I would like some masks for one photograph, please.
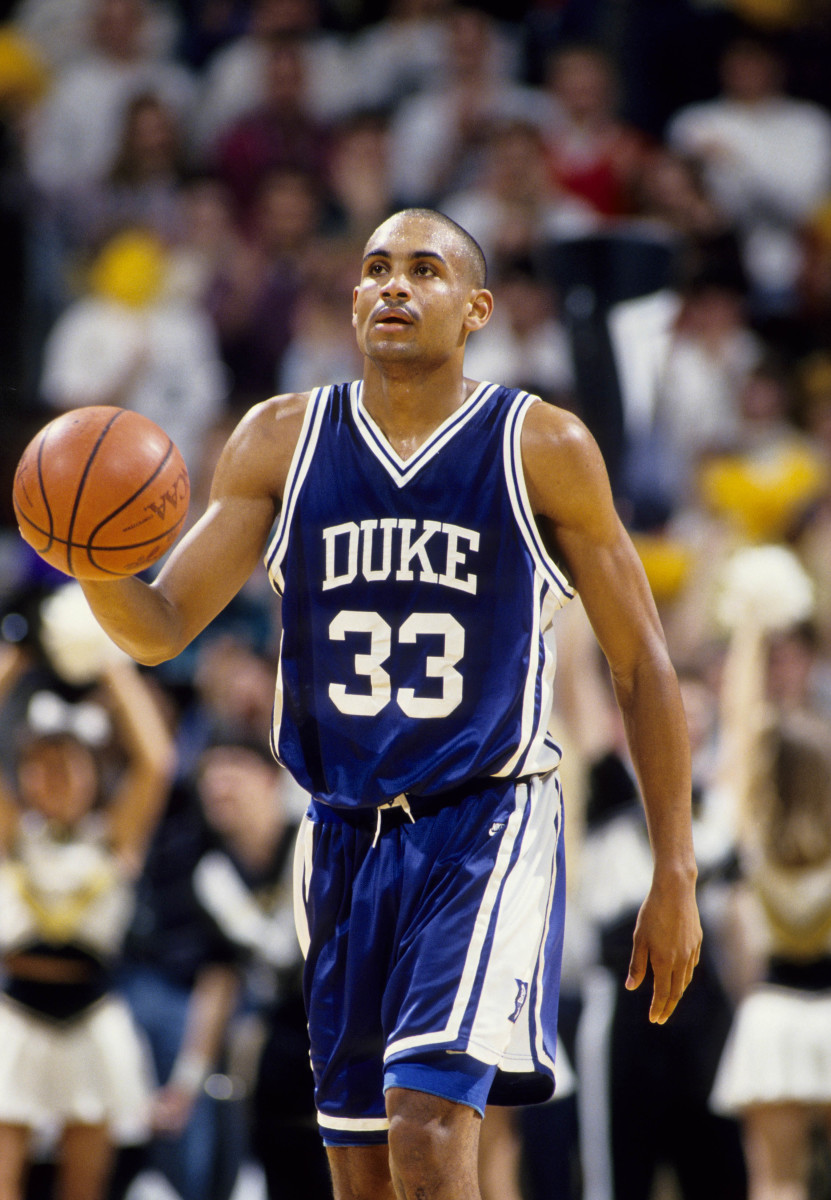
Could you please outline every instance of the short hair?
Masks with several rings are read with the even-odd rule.
[[[464,254],[470,264],[475,286],[483,288],[487,283],[487,264],[484,252],[474,237],[462,226],[450,217],[438,210],[426,207],[407,207],[391,216],[417,217],[431,220],[443,226],[461,243]]]

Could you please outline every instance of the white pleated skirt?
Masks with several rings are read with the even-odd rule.
[[[154,1085],[148,1049],[124,1000],[108,995],[75,1020],[64,1025],[37,1018],[22,1007],[0,995],[0,1122],[23,1125],[44,1136],[69,1123],[108,1124],[116,1144],[130,1144],[145,1141],[149,1134],[149,1108]]]
[[[790,1101],[813,1104],[831,1104],[831,991],[811,992],[763,984],[740,1003],[720,1062],[711,1097],[711,1104],[716,1113],[735,1115],[749,1106]]]

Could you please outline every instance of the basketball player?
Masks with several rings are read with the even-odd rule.
[[[266,559],[272,583],[282,597],[282,638],[273,731],[274,751],[313,797],[297,847],[296,922],[306,956],[305,989],[320,1128],[329,1153],[336,1200],[477,1200],[477,1134],[486,1101],[521,1104],[552,1094],[564,894],[559,751],[547,732],[553,662],[543,636],[556,610],[578,591],[610,665],[647,811],[655,873],[636,928],[628,985],[636,988],[653,968],[652,1022],[665,1023],[690,981],[701,945],[690,824],[689,753],[676,680],[640,562],[616,515],[603,463],[593,439],[576,418],[523,393],[463,377],[465,339],[486,324],[493,308],[480,249],[464,230],[434,211],[406,210],[385,221],[369,239],[353,304],[353,321],[365,364],[362,381],[269,400],[245,415],[220,458],[207,511],[171,556],[152,586],[134,579],[83,585],[94,612],[115,640],[142,663],[157,663],[178,653],[228,603],[256,566],[279,514]]]

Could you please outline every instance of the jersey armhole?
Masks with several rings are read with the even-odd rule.
[[[288,470],[282,507],[275,531],[266,553],[264,561],[270,583],[275,592],[282,594],[285,584],[282,569],[292,520],[298,497],[309,468],[318,438],[323,417],[332,387],[316,388],[310,395],[297,443]]]
[[[503,448],[504,468],[510,499],[518,527],[538,570],[549,584],[554,596],[558,597],[561,606],[574,597],[576,591],[564,570],[559,566],[543,542],[528,495],[521,453],[521,435],[525,418],[529,410],[534,404],[543,402],[539,397],[520,391],[513,403],[505,425]]]

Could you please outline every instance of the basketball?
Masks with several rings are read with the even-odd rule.
[[[189,476],[181,454],[168,435],[150,419],[132,411],[110,406],[92,406],[75,409],[54,419],[36,434],[24,451],[17,466],[13,484],[13,502],[21,535],[46,562],[63,572],[81,579],[110,580],[138,573],[156,561],[174,543],[184,524],[190,497]]]

